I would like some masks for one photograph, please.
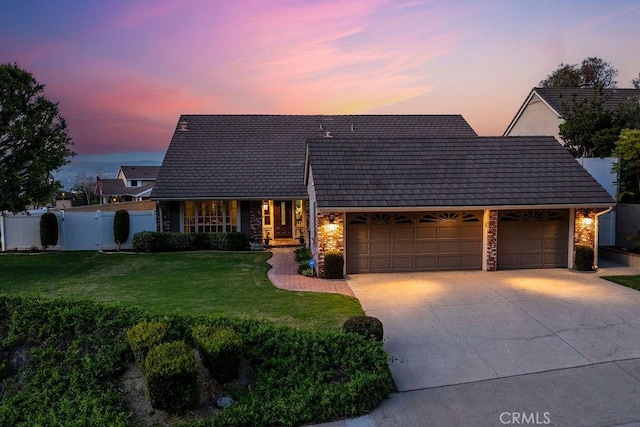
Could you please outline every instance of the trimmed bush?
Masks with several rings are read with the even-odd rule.
[[[165,339],[169,330],[169,325],[162,322],[146,322],[141,322],[126,331],[126,338],[133,352],[136,361],[141,369],[144,369],[146,357],[149,351],[154,347],[162,343]]]
[[[305,263],[305,264],[312,258],[312,254],[310,249],[305,247],[303,248],[299,248],[294,250],[294,256],[297,263]]]
[[[237,232],[203,233],[192,233],[158,232],[144,231],[135,234],[132,241],[133,248],[137,251],[142,252],[165,252],[182,251],[205,250],[215,250],[232,251],[243,250],[247,248],[248,244],[247,238],[243,233]]]
[[[347,333],[355,333],[370,341],[382,341],[384,332],[382,322],[377,318],[369,316],[355,316],[346,320],[343,325],[343,331]]]
[[[117,249],[119,250],[122,243],[126,242],[129,236],[130,230],[130,221],[129,214],[127,210],[122,209],[116,211],[114,218],[113,231],[114,229],[114,239],[117,244]]]
[[[192,336],[200,352],[204,364],[210,371],[213,378],[220,383],[225,383],[238,377],[240,371],[242,359],[242,338],[236,331],[228,327],[220,327],[200,325],[192,328]]]
[[[344,265],[344,261],[342,253],[335,251],[330,251],[325,253],[324,266],[324,279],[342,279],[344,276],[343,271]]]
[[[55,214],[51,212],[47,212],[42,215],[40,219],[40,238],[42,247],[45,249],[49,246],[55,246],[58,241],[58,223],[57,218]]]
[[[591,246],[585,245],[577,245],[575,252],[575,263],[577,271],[589,271],[593,270],[594,258],[594,250]]]
[[[170,342],[172,343],[161,344],[151,349],[147,355],[145,363],[145,374],[150,403],[152,407],[172,413],[181,413],[193,407],[199,402],[200,394],[198,382],[198,365],[193,350],[183,341]]]

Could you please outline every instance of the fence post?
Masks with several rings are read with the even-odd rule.
[[[5,238],[6,240],[5,233],[5,216],[4,214],[0,212],[0,248],[3,253],[6,249],[6,243]]]
[[[94,218],[98,221],[96,227],[96,245],[98,250],[102,250],[101,243],[102,214],[101,210],[97,210],[96,212],[96,216]]]

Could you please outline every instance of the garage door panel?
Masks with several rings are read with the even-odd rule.
[[[421,242],[419,241],[415,243],[416,253],[417,255],[424,254],[436,254],[437,252],[437,242]]]
[[[384,226],[374,225],[369,228],[369,236],[370,240],[387,240],[387,241],[391,239],[391,228],[388,226]]]
[[[523,251],[542,251],[544,248],[544,240],[540,239],[522,239],[520,242],[520,250]]]
[[[394,227],[392,231],[392,238],[395,240],[414,240],[415,236],[414,227],[400,226],[398,227]]]
[[[374,257],[370,258],[370,270],[373,271],[390,271],[391,269],[391,258],[387,257],[382,258],[378,257]]]
[[[443,241],[439,241],[438,244],[438,253],[442,254],[443,253],[456,253],[456,254],[460,252],[460,242],[458,241],[453,241],[449,242]]]
[[[416,239],[436,239],[437,237],[437,229],[434,227],[429,227],[429,228],[422,226],[423,227],[418,226],[416,229]]]
[[[469,269],[480,269],[482,264],[482,211],[470,213],[459,212],[433,212],[409,214],[387,214],[383,213],[361,214],[348,214],[347,219],[347,269],[348,273],[395,271],[423,271]],[[349,219],[354,219],[354,224],[349,223]]]
[[[400,270],[411,271],[414,269],[414,260],[413,256],[408,256],[406,257],[394,257],[392,262],[392,266],[393,270],[400,271]]]
[[[373,255],[390,255],[392,252],[391,247],[391,243],[389,242],[377,242],[375,243],[371,243],[369,247],[370,249],[370,254]]]
[[[394,242],[393,245],[393,254],[396,255],[413,255],[415,251],[415,246],[413,241],[409,241],[411,242]]]
[[[446,239],[448,238],[453,239],[459,239],[461,236],[461,228],[459,227],[443,227],[438,229],[438,238],[441,239]]]

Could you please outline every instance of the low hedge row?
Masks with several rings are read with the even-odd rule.
[[[248,241],[245,235],[239,232],[198,233],[157,232],[144,231],[135,234],[132,241],[132,245],[135,250],[141,252],[167,252],[182,251],[205,250],[213,250],[232,251],[245,250],[248,246]]]
[[[139,310],[101,305],[97,303],[0,295],[0,380],[0,425],[135,425],[139,424],[122,404],[124,398],[120,382],[122,373],[134,358],[125,336],[127,330],[142,321],[166,323],[170,326],[165,339],[171,341],[189,340],[193,326],[230,327],[242,337],[243,355],[253,372],[253,379],[249,388],[234,398],[235,404],[216,413],[211,418],[185,425],[223,426],[246,425],[282,425],[286,426],[323,422],[361,415],[371,410],[393,390],[393,383],[382,343],[366,341],[358,335],[329,331],[315,332],[274,325],[265,321],[219,317],[193,317],[177,315],[151,316]]]

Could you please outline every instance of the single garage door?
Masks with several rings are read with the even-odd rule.
[[[483,212],[455,212],[393,213],[373,213],[351,214],[347,215],[347,273],[353,273],[451,270],[480,270],[482,265],[482,226]]]
[[[498,258],[497,263],[498,269],[513,269],[536,268],[567,267],[568,257],[569,210],[532,210],[530,211],[499,211],[498,238]]]

